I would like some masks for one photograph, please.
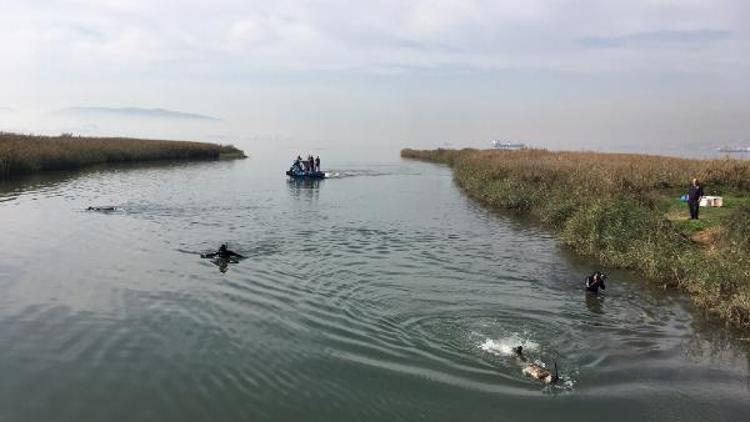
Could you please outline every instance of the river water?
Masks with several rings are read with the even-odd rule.
[[[293,152],[258,153],[243,161],[124,166],[42,175],[0,186],[0,291],[0,421],[415,420],[515,421],[520,420],[697,421],[745,421],[750,410],[749,337],[705,320],[680,295],[646,285],[636,274],[612,271],[604,296],[588,297],[581,291],[582,277],[597,267],[590,261],[570,255],[548,232],[518,217],[490,212],[466,197],[454,183],[449,168],[399,158],[322,157],[337,177],[318,182],[294,183],[282,175]],[[564,381],[552,388],[524,376],[509,348],[523,344],[530,358],[552,367],[556,362]],[[228,265],[199,257],[224,242],[248,258]],[[110,213],[86,212],[88,205],[115,205],[119,209]]]

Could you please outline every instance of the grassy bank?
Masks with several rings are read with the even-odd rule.
[[[596,257],[605,265],[636,270],[655,282],[684,289],[698,306],[713,315],[739,327],[750,328],[750,170],[750,162],[738,160],[693,160],[645,155],[578,152],[552,152],[532,149],[517,151],[483,150],[433,150],[425,151],[405,149],[401,153],[402,157],[447,164],[453,168],[456,181],[468,194],[489,206],[516,210],[533,215],[556,232],[561,240],[579,253]],[[701,220],[689,221],[687,206],[677,198],[685,192],[692,176],[703,181],[707,195],[723,195],[725,200],[725,208],[701,209]]]
[[[23,135],[6,133],[0,133],[0,179],[13,176],[48,170],[63,170],[76,169],[91,165],[108,163],[163,160],[212,160],[224,158],[245,158],[244,152],[230,145],[226,146],[199,142],[169,141],[122,138],[104,138],[64,136],[54,137]]]

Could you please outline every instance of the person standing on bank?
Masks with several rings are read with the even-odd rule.
[[[692,183],[689,189],[688,194],[688,204],[690,212],[690,219],[698,219],[700,203],[701,198],[704,196],[703,187],[699,182],[697,178],[693,178]]]

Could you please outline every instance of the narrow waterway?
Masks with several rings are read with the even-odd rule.
[[[444,166],[392,159],[331,158],[323,164],[338,176],[318,182],[291,182],[283,174],[290,154],[258,153],[243,161],[115,167],[40,176],[0,185],[0,345],[0,421],[407,420],[594,420],[606,416],[608,421],[741,421],[750,413],[749,338],[702,319],[680,295],[649,286],[630,273],[612,271],[605,295],[588,298],[581,289],[582,277],[596,267],[591,261],[569,255],[547,231],[519,218],[488,211],[463,195]],[[523,376],[509,349],[522,344],[530,357],[551,367],[556,362],[564,382],[550,388]],[[224,242],[247,258],[237,263],[216,262],[199,256]],[[116,211],[101,213],[84,210],[90,205],[114,205]]]

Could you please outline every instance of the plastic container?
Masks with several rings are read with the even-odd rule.
[[[700,201],[699,205],[702,207],[722,207],[723,205],[723,198],[718,196],[703,196]]]

